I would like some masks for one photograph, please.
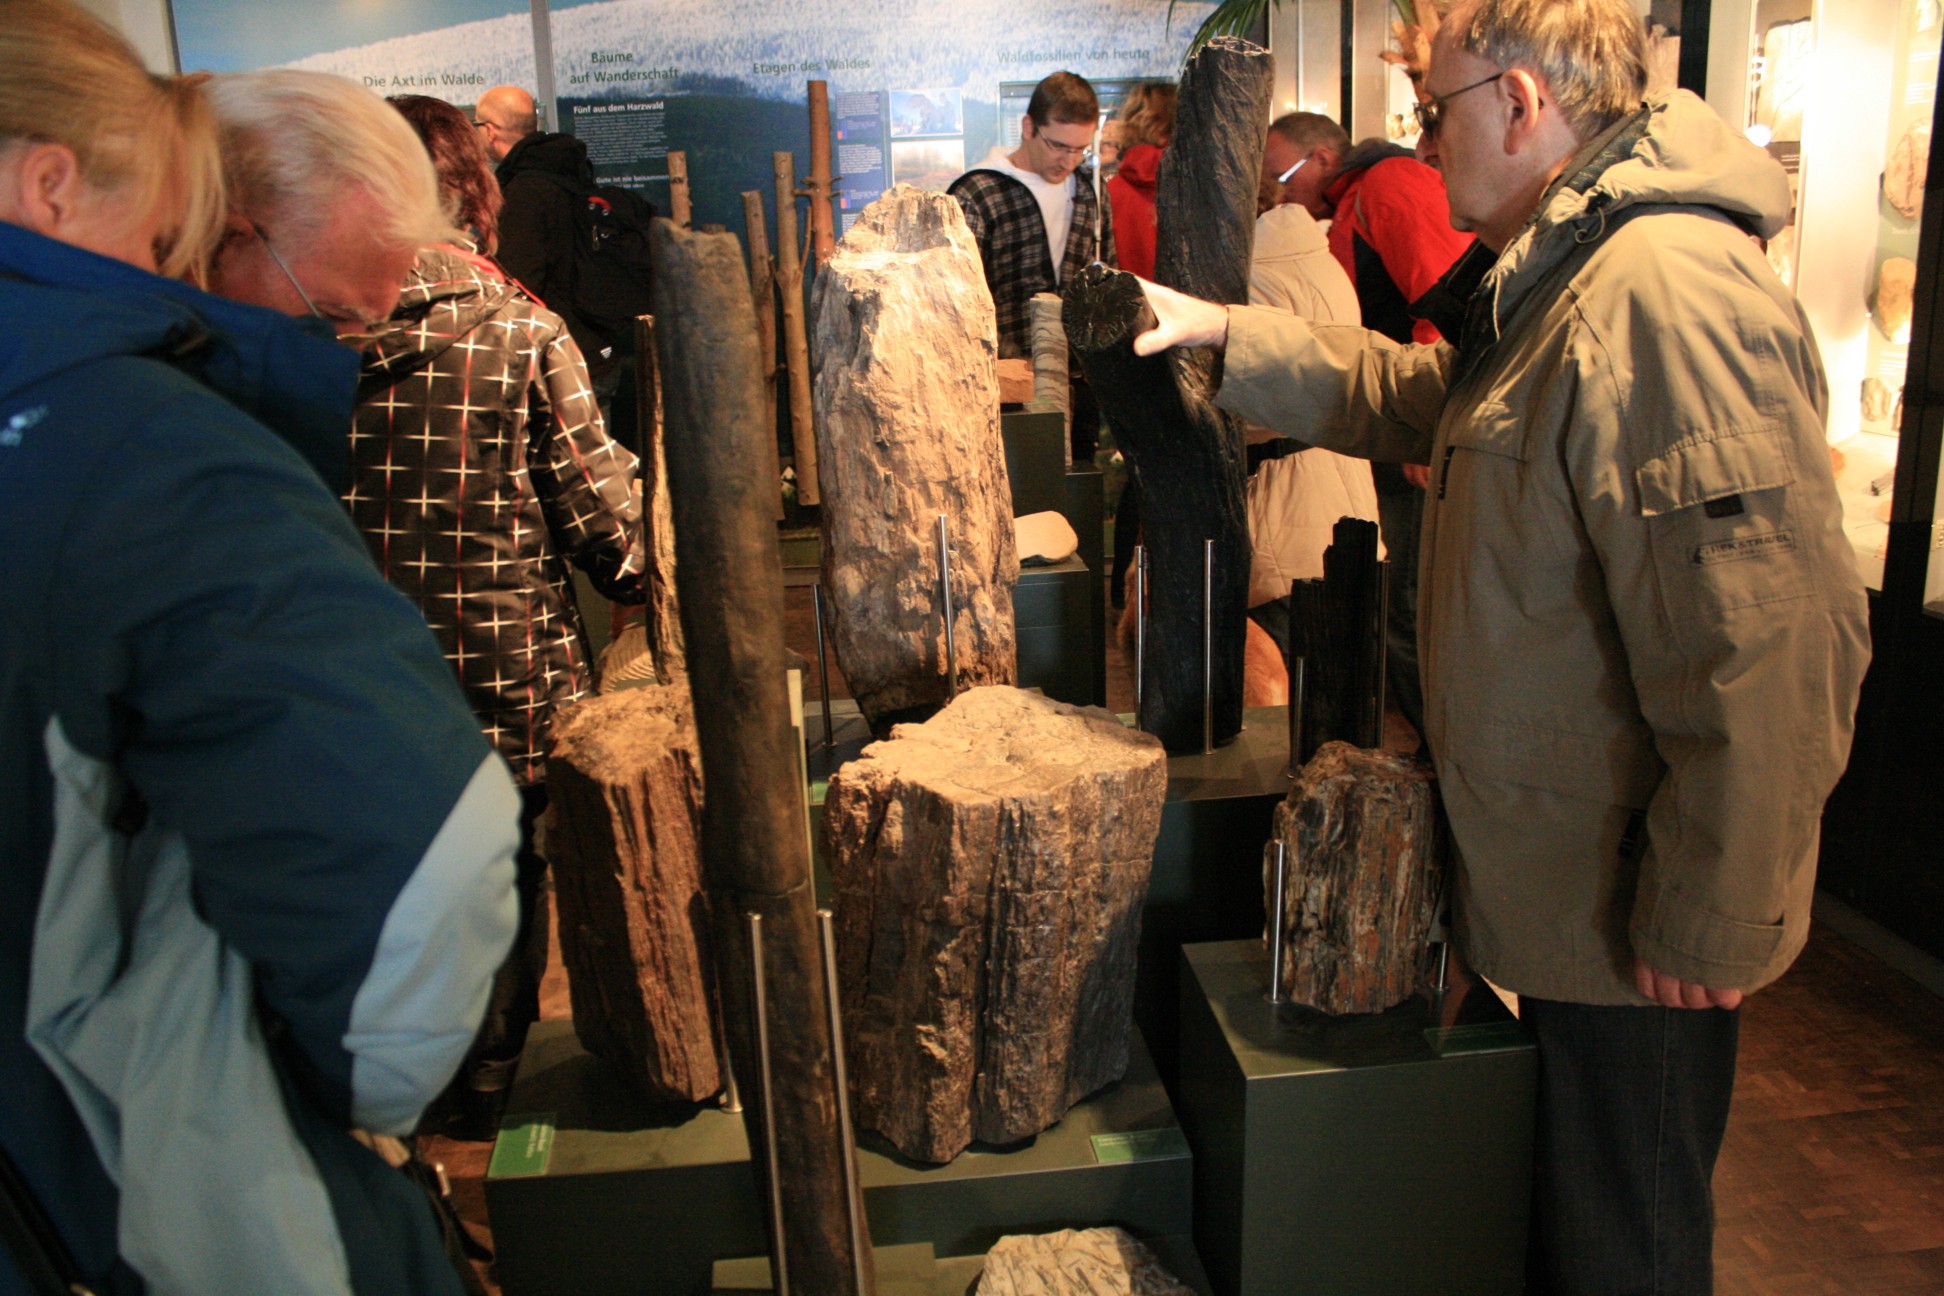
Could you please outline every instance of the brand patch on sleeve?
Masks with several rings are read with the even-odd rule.
[[[1781,530],[1758,533],[1699,546],[1694,553],[1693,562],[1698,566],[1750,558],[1772,553],[1792,551],[1797,547],[1793,531]]]

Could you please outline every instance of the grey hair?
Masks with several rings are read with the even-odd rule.
[[[1439,36],[1449,33],[1454,46],[1503,69],[1521,68],[1538,73],[1547,82],[1576,138],[1584,144],[1641,106],[1646,84],[1646,28],[1628,0],[1470,0],[1445,17]]]
[[[1291,112],[1271,121],[1268,129],[1294,148],[1305,153],[1316,148],[1325,147],[1334,151],[1340,156],[1349,152],[1351,144],[1348,134],[1335,120],[1321,114],[1306,112]]]
[[[326,226],[348,196],[363,194],[379,212],[377,233],[384,245],[402,249],[451,240],[457,234],[443,210],[437,177],[425,146],[401,115],[377,95],[339,76],[289,69],[218,75],[208,83],[208,94],[220,126],[232,208],[305,246]]]

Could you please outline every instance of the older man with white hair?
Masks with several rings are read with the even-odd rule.
[[[454,237],[451,223],[442,210],[437,180],[425,147],[401,117],[376,95],[343,78],[288,69],[215,76],[207,88],[222,129],[229,204],[225,233],[214,259],[210,286],[217,294],[296,316],[315,316],[330,324],[341,336],[367,331],[391,315],[420,247]]]
[[[1497,252],[1456,341],[1402,347],[1358,329],[1315,325],[1246,307],[1224,308],[1150,288],[1160,325],[1136,346],[1224,345],[1223,405],[1265,424],[1308,427],[1311,442],[1377,459],[1429,465],[1419,625],[1429,733],[1457,846],[1459,939],[1475,967],[1519,996],[1541,1056],[1530,1291],[1704,1293],[1711,1291],[1712,1171],[1730,1106],[1739,1003],[1786,970],[1806,939],[1823,802],[1846,761],[1868,641],[1864,594],[1843,536],[1823,430],[1826,384],[1803,313],[1754,242],[1784,227],[1791,199],[1782,169],[1688,93],[1644,101],[1644,32],[1628,0],[1460,0],[1439,31],[1417,114],[1443,165],[1454,223]]]

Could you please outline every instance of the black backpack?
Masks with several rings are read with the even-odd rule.
[[[649,248],[649,225],[658,214],[655,204],[622,186],[588,184],[555,173],[536,171],[525,173],[544,177],[576,198],[572,297],[563,312],[597,337],[601,345],[593,351],[611,347],[618,354],[631,353],[634,317],[651,312],[650,293],[652,278]]]

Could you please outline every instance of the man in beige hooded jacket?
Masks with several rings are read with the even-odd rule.
[[[1868,657],[1865,597],[1843,538],[1823,429],[1826,386],[1804,315],[1751,238],[1779,232],[1791,205],[1783,171],[1687,93],[1643,104],[1643,32],[1628,0],[1460,0],[1438,34],[1419,112],[1444,164],[1454,224],[1498,251],[1456,344],[1400,347],[1372,334],[1148,290],[1161,324],[1136,346],[1225,345],[1224,407],[1346,453],[1431,467],[1421,555],[1420,638],[1430,740],[1460,854],[1458,913],[1461,946],[1484,975],[1517,992],[1541,1053],[1530,1291],[1704,1293],[1711,1289],[1711,1172],[1727,1117],[1739,1002],[1787,968],[1806,936],[1823,802],[1847,760],[1856,695]]]

